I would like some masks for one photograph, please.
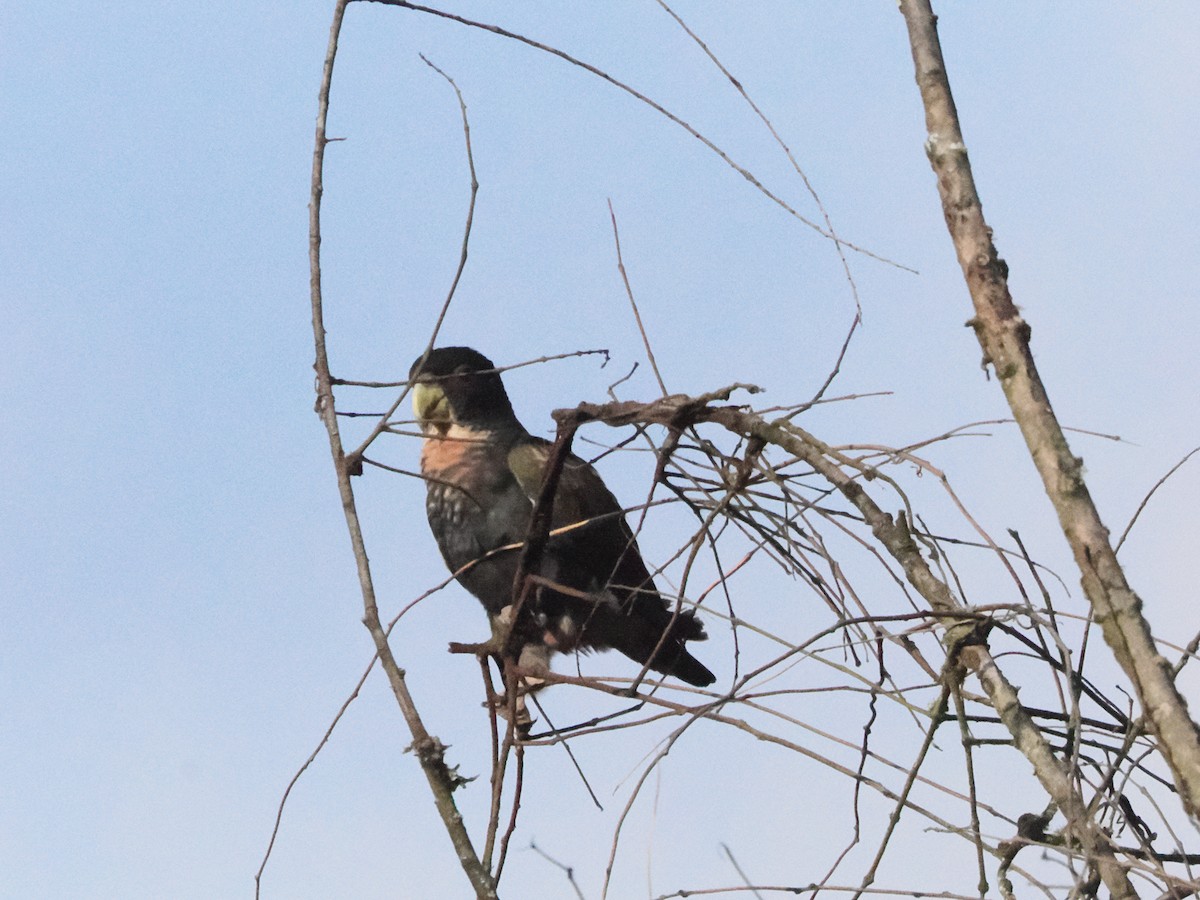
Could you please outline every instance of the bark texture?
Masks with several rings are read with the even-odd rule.
[[[1008,267],[998,255],[982,211],[951,91],[929,0],[902,0],[900,7],[908,28],[917,82],[924,105],[928,135],[925,149],[935,173],[947,225],[974,305],[974,317],[970,320],[988,365],[994,369],[1080,569],[1082,585],[1106,641],[1135,688],[1147,724],[1157,738],[1187,812],[1195,818],[1200,810],[1200,734],[1175,683],[1171,666],[1158,652],[1140,600],[1128,583],[1082,475],[1082,461],[1073,455],[1053,410],[1030,351],[1030,329],[1013,302],[1007,283]]]

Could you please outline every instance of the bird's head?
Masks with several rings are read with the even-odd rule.
[[[453,425],[483,429],[515,423],[515,415],[499,374],[491,360],[471,348],[463,347],[434,348],[425,359],[418,358],[410,370],[409,380],[413,385],[413,407],[421,428],[433,427],[444,434]]]

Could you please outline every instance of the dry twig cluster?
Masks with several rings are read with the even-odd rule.
[[[519,815],[526,754],[619,730],[659,728],[659,739],[630,790],[609,849],[606,873],[612,875],[626,818],[655,767],[699,728],[726,727],[789,751],[843,779],[852,792],[852,837],[832,865],[801,884],[679,889],[671,898],[737,890],[869,894],[901,823],[913,820],[957,838],[976,863],[978,897],[995,887],[1007,898],[1018,879],[1050,897],[1059,893],[1046,871],[1064,871],[1072,893],[1182,897],[1200,890],[1184,830],[1200,805],[1200,739],[1174,681],[1197,647],[1194,641],[1170,662],[1160,656],[1037,376],[1026,326],[1014,307],[975,192],[928,1],[902,0],[929,131],[928,151],[975,309],[974,329],[1021,428],[1077,561],[1090,611],[1057,608],[1055,582],[1015,535],[999,541],[969,515],[929,456],[932,445],[956,433],[903,448],[830,446],[800,426],[801,413],[824,397],[787,409],[755,410],[745,402],[754,389],[740,384],[699,396],[670,395],[655,367],[664,396],[649,402],[586,404],[556,412],[559,452],[589,439],[604,447],[652,453],[653,465],[644,501],[626,512],[638,531],[665,507],[687,510],[693,531],[655,575],[672,584],[675,601],[726,625],[726,678],[708,691],[638,677],[628,680],[579,673],[552,675],[557,691],[589,691],[615,698],[604,715],[526,735],[494,715],[499,695],[486,656],[480,658],[491,714],[491,798],[487,823],[464,823],[453,794],[463,784],[440,742],[427,731],[387,638],[391,629],[380,618],[351,481],[364,465],[402,469],[364,454],[379,436],[407,431],[395,418],[403,390],[356,450],[344,448],[334,390],[394,388],[397,384],[334,379],[326,357],[320,290],[319,223],[325,116],[340,23],[348,2],[339,0],[325,70],[314,162],[311,231],[313,318],[317,350],[318,410],[326,426],[363,593],[365,619],[446,829],[476,896],[495,897]],[[744,611],[736,589],[741,573],[770,560],[824,612],[762,621]],[[911,473],[933,478],[962,517],[970,538],[933,532],[905,486]],[[1089,678],[1093,624],[1099,628],[1134,689],[1130,703]],[[1028,794],[978,776],[994,763],[997,746],[1026,760],[1043,792],[1031,809]],[[1008,577],[979,600],[955,562],[965,554],[989,554]],[[397,0],[381,2],[450,18],[548,51],[632,93],[607,73],[518,35]],[[840,733],[805,715],[806,704],[844,697]],[[536,515],[554,495],[553,466],[524,549],[533,554],[548,535],[549,517]],[[860,794],[877,794],[891,809],[885,825],[867,828],[860,819]],[[962,746],[958,769],[926,765],[939,738]],[[870,835],[876,846],[858,874],[838,877],[844,858]],[[698,132],[647,97],[634,95],[693,134],[765,192],[761,185]],[[811,227],[848,250],[827,220]],[[511,660],[499,660],[510,687],[520,674]],[[899,735],[913,739],[906,758],[894,758]],[[600,424],[624,430],[614,443],[601,437]],[[455,284],[466,263],[470,216]],[[1062,869],[1050,869],[1036,856],[1056,858]],[[574,891],[584,896],[569,867],[563,867]]]

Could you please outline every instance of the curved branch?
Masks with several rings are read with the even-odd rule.
[[[823,237],[833,241],[838,245],[893,267],[916,274],[914,269],[846,240],[800,213],[783,199],[765,186],[752,172],[740,165],[715,143],[688,123],[649,97],[597,67],[556,48],[498,26],[469,19],[459,15],[404,0],[369,0],[374,2],[427,14],[491,33],[526,45],[557,57],[598,77],[650,107],[695,138],[770,200],[794,218]]]
[[[858,480],[858,473],[848,474],[841,466],[854,464],[799,427],[781,421],[771,422],[735,406],[712,406],[713,400],[727,400],[737,386],[692,398],[676,395],[646,404],[633,403],[583,404],[571,410],[557,410],[553,415],[560,424],[602,421],[611,424],[651,423],[677,428],[709,421],[734,433],[774,445],[809,465],[857,509],[876,538],[901,566],[910,584],[922,595],[947,629],[942,641],[950,655],[976,675],[1019,751],[1029,760],[1040,783],[1067,819],[1070,832],[1094,864],[1112,895],[1117,898],[1137,897],[1124,866],[1116,859],[1110,839],[1090,818],[1085,803],[1065,763],[1057,757],[1040,729],[1018,699],[1017,690],[998,667],[977,624],[946,584],[930,568],[913,537],[904,512],[895,517],[883,511]]]

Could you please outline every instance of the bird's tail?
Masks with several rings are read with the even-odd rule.
[[[696,618],[694,610],[678,611],[667,627],[666,634],[660,642],[658,651],[650,662],[650,667],[656,671],[676,677],[694,686],[703,687],[710,685],[716,680],[711,671],[687,651],[685,641],[707,639],[702,623]],[[646,657],[654,650],[652,646]]]
[[[660,665],[657,657],[651,667],[666,674],[676,677],[694,686],[705,687],[715,682],[715,675],[685,649],[681,647],[676,652],[673,659],[666,665]]]

